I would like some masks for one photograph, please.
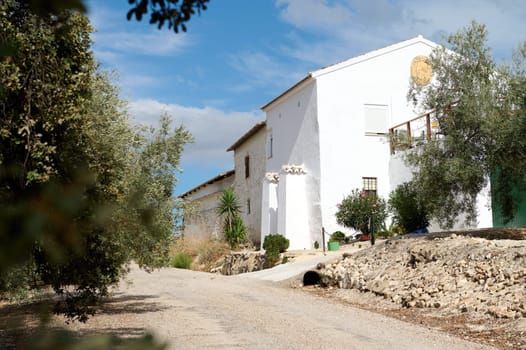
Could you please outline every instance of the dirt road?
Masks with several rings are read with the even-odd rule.
[[[134,268],[116,293],[114,301],[106,305],[101,312],[85,325],[74,324],[73,328],[88,332],[96,331],[111,332],[123,336],[141,334],[148,329],[170,343],[170,349],[379,349],[399,350],[419,349],[492,349],[485,346],[466,342],[447,335],[304,293],[300,290],[287,288],[272,282],[229,276],[214,275],[184,270],[166,269],[149,274]]]

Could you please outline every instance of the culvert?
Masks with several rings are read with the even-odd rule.
[[[303,286],[316,285],[320,284],[321,277],[317,271],[308,271],[304,274],[303,279]]]

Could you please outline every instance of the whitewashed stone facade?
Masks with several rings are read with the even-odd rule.
[[[234,191],[238,198],[241,209],[241,217],[247,228],[247,236],[254,244],[259,245],[261,237],[260,233],[261,225],[261,190],[263,179],[265,175],[265,164],[266,160],[265,143],[266,138],[265,122],[258,123],[230,147],[226,151],[234,151],[235,172],[233,185]]]
[[[234,180],[234,170],[221,174],[181,195],[180,197],[191,204],[189,209],[185,211],[183,220],[183,235],[186,237],[199,239],[216,238],[222,238],[221,223],[216,211],[218,206],[218,202],[223,190],[227,187],[233,186]]]
[[[374,182],[378,195],[384,198],[402,181],[409,178],[410,172],[402,162],[391,162],[388,128],[416,117],[417,113],[406,97],[412,79],[421,83],[429,83],[431,71],[421,66],[436,44],[420,36],[311,72],[302,80],[261,108],[266,114],[267,132],[272,138],[273,156],[267,160],[266,173],[279,173],[279,181],[264,181],[262,195],[262,237],[276,230],[291,240],[291,249],[310,249],[315,241],[322,242],[322,226],[329,234],[337,230],[350,232],[337,224],[335,216],[337,203],[354,189],[362,189],[366,181]],[[491,226],[491,212],[485,209],[479,222],[479,227]],[[287,171],[289,165],[302,165],[301,174]]]
[[[251,214],[259,207],[260,214],[242,217],[249,224],[251,239],[263,242],[265,235],[276,233],[284,234],[290,241],[290,249],[311,249],[315,241],[322,242],[322,226],[329,234],[337,230],[350,232],[336,223],[336,205],[355,188],[361,189],[367,181],[373,183],[377,194],[384,198],[400,183],[409,179],[411,173],[399,158],[391,159],[388,128],[418,116],[406,99],[411,80],[428,83],[430,71],[425,67],[415,66],[415,61],[421,65],[437,44],[419,36],[309,73],[306,77],[261,108],[266,114],[266,122],[259,123],[245,134],[229,149],[234,151],[235,173],[234,187],[243,204],[250,198]],[[479,227],[491,226],[491,211],[485,210],[479,222]],[[248,154],[250,159],[250,177],[245,177],[245,159]],[[260,239],[255,239],[259,229]]]

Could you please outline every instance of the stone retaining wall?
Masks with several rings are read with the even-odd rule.
[[[449,314],[471,312],[489,315],[499,318],[513,318],[526,317],[526,240],[488,240],[483,238],[458,236],[454,234],[448,237],[429,239],[406,239],[390,240],[325,266],[320,271],[322,285],[354,289],[375,294],[404,307],[435,308]]]

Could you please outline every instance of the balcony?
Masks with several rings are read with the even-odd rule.
[[[390,151],[392,156],[397,152],[403,151],[411,148],[420,143],[423,143],[429,140],[439,138],[442,134],[440,130],[436,111],[431,111],[405,122],[392,127],[389,129],[390,143]]]

